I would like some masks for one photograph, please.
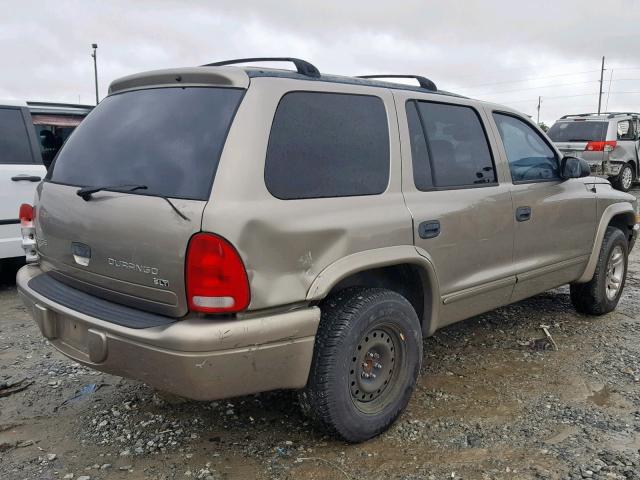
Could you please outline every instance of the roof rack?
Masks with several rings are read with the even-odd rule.
[[[391,74],[387,75],[365,75],[357,76],[356,78],[372,79],[383,78],[409,78],[417,80],[421,88],[423,88],[432,91],[437,91],[437,87],[434,82],[427,78],[423,76],[413,75],[408,75]]]
[[[575,117],[591,117],[589,116],[600,117],[605,116],[608,118],[613,118],[620,115],[640,115],[640,113],[634,112],[601,112],[600,114],[596,113],[571,114],[562,116],[561,119],[565,119]]]
[[[26,101],[27,105],[30,107],[60,107],[79,108],[84,109],[88,108],[91,109],[95,106],[92,105],[80,104],[64,103],[50,102],[30,101]]]
[[[619,115],[630,115],[634,116],[636,115],[640,115],[640,113],[634,112],[606,112],[604,113],[608,115],[608,118],[612,118]]]
[[[201,66],[223,66],[243,63],[264,62],[292,62],[296,68],[298,73],[307,76],[316,78],[320,76],[320,72],[313,64],[301,59],[290,57],[256,57],[254,58],[249,58],[235,59],[216,62],[203,65]]]

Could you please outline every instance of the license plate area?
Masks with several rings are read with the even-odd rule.
[[[563,155],[566,156],[576,157],[580,157],[581,153],[582,153],[581,151],[569,150],[562,150]]]
[[[72,348],[85,354],[88,354],[88,328],[82,323],[66,318],[59,318],[57,327],[58,341]]]

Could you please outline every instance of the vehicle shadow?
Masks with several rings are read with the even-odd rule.
[[[7,290],[15,287],[16,281],[16,276],[17,272],[25,263],[24,258],[11,258],[9,259],[4,259],[0,260],[0,291]]]

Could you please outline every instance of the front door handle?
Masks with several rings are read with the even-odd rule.
[[[24,181],[37,182],[41,181],[41,177],[32,175],[21,174],[16,176],[11,177],[12,182],[13,181]]]
[[[522,207],[518,207],[516,210],[516,219],[518,222],[522,222],[527,221],[531,219],[531,214],[532,212],[530,207],[524,206]]]
[[[419,224],[418,231],[420,238],[425,239],[434,238],[438,236],[440,232],[440,222],[437,220],[433,220],[431,221],[424,221]]]

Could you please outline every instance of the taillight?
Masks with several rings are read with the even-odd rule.
[[[586,144],[585,151],[603,151],[608,152],[612,151],[616,148],[617,142],[615,141],[591,141]]]
[[[33,206],[29,204],[22,203],[19,209],[19,218],[22,225],[30,224],[33,219]]]
[[[198,233],[193,236],[189,243],[186,259],[186,288],[190,310],[209,313],[236,312],[246,309],[250,301],[250,293],[248,279],[244,265],[238,253],[231,244],[219,236],[208,233]]]
[[[19,211],[19,217],[21,225],[22,247],[25,252],[26,262],[31,263],[37,262],[40,259],[36,249],[35,227],[33,223],[34,215],[34,207],[29,204],[21,204]]]

